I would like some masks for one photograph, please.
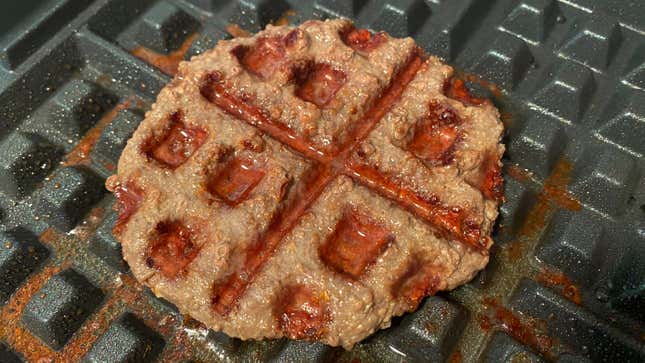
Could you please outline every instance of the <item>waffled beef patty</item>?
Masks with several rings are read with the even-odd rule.
[[[123,254],[137,279],[209,327],[243,339],[279,338],[308,339],[349,348],[376,330],[389,326],[392,317],[415,309],[423,297],[458,286],[471,279],[487,263],[491,229],[501,197],[500,158],[505,148],[499,142],[502,130],[497,110],[487,101],[471,97],[460,81],[451,79],[452,69],[433,57],[424,56],[411,38],[399,39],[355,29],[348,20],[309,21],[297,27],[270,27],[253,37],[221,41],[215,48],[180,65],[178,75],[162,92],[120,157],[117,175],[110,177],[106,186],[117,195],[119,216],[114,233],[123,245]]]

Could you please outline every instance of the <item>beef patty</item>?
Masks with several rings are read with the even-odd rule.
[[[488,101],[470,96],[461,81],[452,78],[452,69],[434,57],[424,55],[411,38],[399,39],[354,28],[348,20],[308,21],[298,27],[272,26],[252,37],[221,41],[215,48],[180,65],[178,75],[163,90],[125,148],[118,165],[118,174],[108,178],[107,188],[116,194],[119,217],[113,234],[122,242],[123,254],[137,279],[208,327],[242,339],[279,338],[308,339],[349,348],[378,329],[388,327],[392,317],[415,309],[425,296],[453,288],[469,280],[487,264],[491,230],[501,196],[500,158],[505,148],[499,142],[503,129],[497,109]]]

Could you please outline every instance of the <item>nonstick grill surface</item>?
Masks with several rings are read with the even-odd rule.
[[[261,1],[159,0],[48,1],[0,40],[0,362],[289,361],[299,362],[480,361],[638,362],[645,358],[645,3],[637,1],[545,0]],[[244,342],[207,329],[137,283],[121,258],[119,245],[110,234],[115,220],[114,198],[104,190],[104,179],[114,172],[120,152],[161,88],[169,81],[177,59],[190,57],[214,46],[232,24],[254,33],[272,21],[297,23],[309,18],[350,17],[361,27],[387,31],[394,36],[412,35],[422,47],[452,63],[478,94],[490,96],[501,110],[506,127],[505,188],[507,201],[502,207],[489,266],[467,285],[424,301],[417,312],[395,319],[391,328],[378,332],[348,352],[318,344],[283,340]]]

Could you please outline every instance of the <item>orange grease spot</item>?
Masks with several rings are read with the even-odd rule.
[[[547,219],[552,212],[559,208],[575,211],[579,211],[581,207],[580,203],[567,192],[567,187],[570,182],[570,175],[572,167],[571,163],[565,159],[559,159],[552,173],[545,181],[541,192],[537,197],[537,201],[528,213],[517,235],[518,241],[510,244],[504,250],[511,261],[517,261],[524,255],[525,249],[525,244],[521,242],[521,238],[534,238],[546,227]],[[528,178],[532,178],[531,174],[516,167],[511,166],[508,171],[511,176],[519,180],[524,180]]]
[[[161,54],[142,46],[138,46],[131,51],[133,55],[156,67],[169,76],[173,76],[177,73],[180,61],[183,61],[186,54],[192,44],[199,34],[197,33],[193,33],[185,39],[181,46],[176,50],[165,55]]]
[[[91,152],[106,126],[113,120],[120,111],[130,107],[133,100],[132,99],[128,99],[123,102],[118,104],[105,114],[83,137],[79,142],[66,156],[63,165],[68,166],[81,165],[88,165],[91,161],[89,157]]]
[[[495,84],[482,78],[475,74],[466,73],[461,76],[467,81],[478,84],[487,89],[492,93],[495,98],[502,98],[503,94],[500,88]]]
[[[171,334],[170,327],[165,328],[163,324],[164,317],[145,305],[146,299],[141,299],[142,287],[131,275],[124,274],[120,275],[120,279],[112,286],[113,292],[102,304],[98,311],[90,316],[68,342],[61,351],[53,351],[19,323],[24,307],[33,295],[53,276],[70,265],[64,261],[60,266],[47,266],[35,274],[13,295],[8,304],[0,309],[0,340],[4,341],[23,356],[26,361],[33,362],[77,362],[81,359],[123,310],[123,304],[131,311],[144,320],[145,324],[166,335]],[[55,238],[55,231],[48,229],[40,237],[41,242]]]
[[[27,361],[35,362],[41,359],[48,359],[54,356],[55,352],[41,342],[19,323],[24,308],[34,294],[54,275],[64,268],[63,266],[50,266],[45,267],[40,271],[30,277],[25,284],[16,291],[7,304],[0,311],[0,338],[22,354]],[[43,234],[48,233],[44,238],[49,238],[54,233],[48,229]]]
[[[280,17],[273,22],[271,23],[275,26],[285,26],[290,24],[289,16],[290,17],[295,16],[296,14],[295,10],[289,9],[284,12]]]
[[[226,26],[225,31],[235,38],[241,37],[242,38],[251,37],[252,35],[249,31],[245,30],[242,28],[237,24],[230,24]]]
[[[452,352],[448,359],[448,362],[451,363],[461,363],[463,359],[461,352],[458,350],[456,350]]]
[[[578,287],[565,275],[562,272],[544,269],[535,277],[537,281],[548,287],[554,288],[559,291],[561,295],[578,305],[581,305],[581,295]]]
[[[572,168],[571,163],[565,159],[560,159],[556,164],[552,173],[545,181],[542,192],[538,196],[538,200],[535,206],[532,208],[518,234],[521,237],[532,237],[545,227],[547,218],[550,213],[557,208],[567,209],[573,211],[579,211],[581,207],[580,203],[568,193],[567,187],[571,179],[570,175]]]
[[[490,298],[483,298],[483,304],[488,309],[492,309],[493,313],[492,316],[480,315],[478,319],[480,326],[483,330],[489,330],[494,327],[505,332],[520,342],[531,347],[545,356],[550,359],[554,359],[554,355],[551,349],[554,343],[553,339],[540,331],[535,320],[531,320],[523,318],[522,319],[510,310],[500,304],[496,299]]]
[[[55,242],[56,239],[59,238],[55,229],[50,227],[43,231],[39,237],[40,241],[50,245]]]
[[[478,106],[490,101],[486,99],[474,97],[467,88],[465,84],[464,80],[456,78],[450,78],[445,81],[444,86],[444,94],[449,97],[467,104]]]
[[[104,208],[98,207],[94,207],[90,212],[84,220],[69,233],[75,235],[82,240],[87,240],[96,230],[100,224],[102,220],[105,213]]]
[[[512,178],[520,182],[525,182],[530,181],[533,177],[532,173],[526,169],[521,168],[517,165],[511,164],[506,167],[506,173]]]

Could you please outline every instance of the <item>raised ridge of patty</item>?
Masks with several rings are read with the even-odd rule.
[[[349,20],[308,21],[297,27],[272,26],[252,37],[220,41],[214,49],[180,64],[178,75],[164,88],[127,145],[118,163],[118,174],[108,178],[107,187],[116,194],[119,217],[113,234],[122,242],[124,257],[138,280],[210,328],[244,339],[287,337],[350,347],[376,330],[389,326],[392,317],[415,309],[423,297],[466,283],[487,264],[491,230],[502,195],[500,167],[504,146],[499,143],[503,129],[497,109],[488,101],[471,97],[459,80],[452,79],[452,69],[433,56],[425,56],[411,38],[399,39],[354,28]]]

